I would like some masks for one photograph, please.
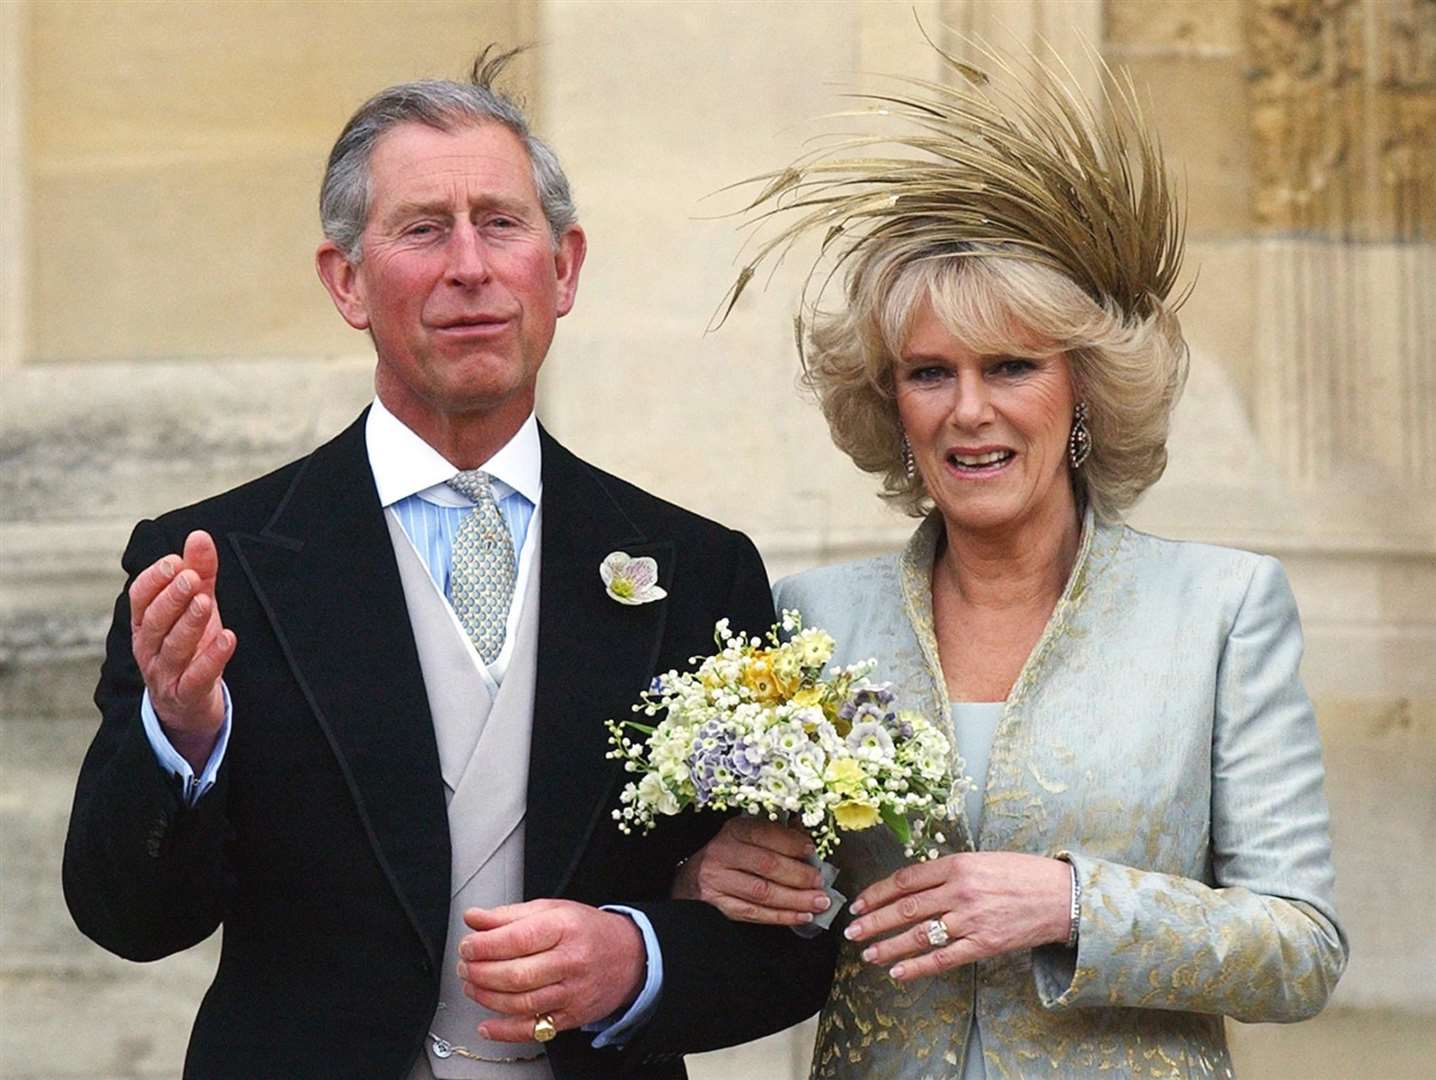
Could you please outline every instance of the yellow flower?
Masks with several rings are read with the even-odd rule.
[[[880,820],[880,814],[877,807],[869,803],[853,800],[847,800],[837,804],[833,808],[834,819],[839,827],[851,831],[859,831],[876,825]]]
[[[771,665],[780,693],[786,697],[792,695],[801,685],[801,667],[790,649],[783,648],[770,653]]]
[[[811,628],[800,635],[798,642],[804,665],[812,667],[821,667],[831,658],[835,644],[834,639],[824,631]]]
[[[849,758],[838,758],[830,762],[825,772],[825,779],[834,791],[840,794],[853,795],[861,793],[865,775],[861,766],[856,760]]]
[[[767,653],[760,652],[754,654],[744,666],[742,681],[750,691],[754,699],[762,704],[773,704],[781,698],[780,686]]]
[[[822,701],[823,693],[822,689],[816,686],[809,686],[798,689],[792,696],[792,704],[799,708],[804,708],[817,705]]]

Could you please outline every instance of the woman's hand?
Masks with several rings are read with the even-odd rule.
[[[678,869],[671,893],[675,899],[701,900],[716,907],[731,920],[791,926],[812,922],[813,913],[825,911],[831,903],[823,891],[819,871],[803,860],[815,850],[809,836],[800,829],[750,817],[729,819],[717,836]]]
[[[967,852],[908,866],[863,891],[850,908],[859,917],[846,928],[845,937],[858,942],[873,941],[862,953],[865,962],[894,965],[889,973],[898,982],[928,976],[983,958],[1068,940],[1071,906],[1071,871],[1067,863],[1052,858],[1009,852]],[[931,921],[941,920],[951,940],[936,948],[928,941]]]

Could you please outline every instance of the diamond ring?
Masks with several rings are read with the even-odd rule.
[[[933,918],[926,924],[926,934],[928,942],[934,948],[945,946],[950,940],[950,934],[945,924],[941,918]]]
[[[554,1039],[558,1032],[552,1016],[548,1014],[539,1014],[535,1019],[533,1038],[536,1042],[544,1043]]]

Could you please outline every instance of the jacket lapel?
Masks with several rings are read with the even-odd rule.
[[[657,560],[660,587],[670,588],[677,554],[671,542],[647,536],[620,505],[605,479],[541,431],[543,454],[543,521],[540,575],[538,660],[529,773],[525,850],[525,895],[529,898],[560,895],[571,876],[619,778],[623,775],[620,764],[609,759],[605,719],[628,717],[639,693],[649,685],[662,643],[668,600],[627,607],[609,598],[598,574],[601,561],[615,549]]]
[[[334,752],[384,872],[433,961],[440,962],[447,919],[450,853],[442,781],[432,721],[391,540],[368,463],[364,432],[366,411],[348,430],[310,455],[269,524],[257,535],[230,535],[246,575],[265,610],[295,677]]]

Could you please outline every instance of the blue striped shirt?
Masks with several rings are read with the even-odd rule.
[[[450,577],[454,538],[464,519],[472,510],[472,504],[457,492],[452,492],[455,502],[440,504],[428,492],[409,495],[392,504],[392,509],[437,586],[446,597],[450,597]],[[493,486],[497,504],[513,542],[516,564],[536,508],[526,497],[502,482],[495,480]]]

